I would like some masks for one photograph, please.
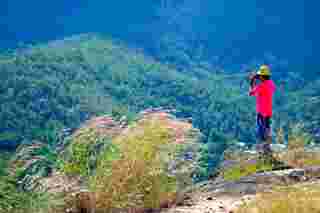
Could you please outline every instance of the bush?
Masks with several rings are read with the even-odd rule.
[[[98,155],[104,147],[111,143],[110,142],[109,138],[100,135],[95,129],[87,128],[82,128],[71,138],[70,145],[67,150],[64,154],[63,159],[60,159],[61,165],[60,166],[63,172],[69,175],[78,175],[86,177],[92,174],[96,167],[97,159]]]
[[[64,202],[62,198],[53,197],[53,196],[45,193],[41,194],[29,193],[18,191],[13,184],[0,180],[0,186],[1,190],[0,195],[0,213],[63,213]],[[5,185],[5,187],[2,186]]]
[[[167,168],[170,160],[173,160],[179,150],[177,145],[170,143],[171,139],[170,131],[154,120],[140,124],[127,134],[118,138],[113,141],[115,147],[107,150],[103,154],[99,162],[96,174],[91,180],[92,191],[94,191],[98,209],[104,209],[121,208],[130,209],[159,208],[164,204],[174,201],[177,191],[177,177],[168,174]]]
[[[63,203],[62,198],[54,197],[46,193],[39,193],[41,194],[25,192],[18,189],[17,184],[17,179],[25,173],[25,170],[20,168],[15,171],[15,175],[8,174],[8,163],[10,159],[11,153],[5,153],[1,152],[0,167],[0,213],[58,213],[61,208]]]

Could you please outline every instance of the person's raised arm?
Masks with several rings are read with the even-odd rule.
[[[251,96],[255,96],[257,92],[257,88],[256,81],[257,77],[255,73],[251,73],[249,77],[250,83],[249,95]]]

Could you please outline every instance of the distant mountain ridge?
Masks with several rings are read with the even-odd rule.
[[[309,71],[320,66],[315,57],[319,54],[317,50],[319,46],[319,30],[314,27],[317,14],[316,10],[318,3],[302,1],[301,0],[293,2],[287,0],[280,2],[274,0],[265,2],[250,0],[245,3],[240,3],[230,0],[213,2],[209,0],[199,1],[173,0],[154,1],[142,0],[139,5],[132,2],[120,1],[111,3],[102,1],[89,2],[83,1],[56,1],[49,4],[38,2],[30,4],[14,0],[3,2],[0,9],[2,19],[0,20],[1,36],[0,46],[7,47],[17,46],[19,42],[26,43],[46,42],[55,39],[67,37],[73,34],[92,32],[102,33],[122,40],[129,43],[134,43],[161,58],[169,61],[172,54],[176,56],[175,62],[182,59],[171,51],[178,48],[178,52],[188,55],[192,58],[203,57],[215,64],[221,66],[225,69],[231,69],[249,63],[257,58],[262,58],[266,53],[270,53],[278,59],[289,61],[291,69],[300,69],[307,66]]]

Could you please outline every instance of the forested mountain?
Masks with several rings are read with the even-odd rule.
[[[194,125],[199,128],[205,135],[204,142],[210,145],[209,149],[212,154],[220,153],[229,141],[241,141],[251,144],[255,142],[255,120],[254,99],[248,97],[247,72],[242,72],[235,74],[225,74],[221,71],[214,72],[211,68],[195,66],[186,72],[181,72],[160,63],[150,57],[145,56],[141,50],[125,47],[125,45],[97,35],[81,35],[34,46],[1,55],[1,62],[0,67],[2,83],[0,89],[1,111],[0,138],[1,146],[5,148],[13,148],[20,143],[36,139],[44,142],[54,144],[63,128],[76,128],[80,123],[94,115],[107,114],[112,114],[120,116],[134,117],[134,113],[150,107],[162,107],[176,109],[178,117],[192,118]],[[291,123],[312,119],[316,120],[316,104],[305,106],[301,103],[309,103],[308,98],[317,99],[317,81],[303,89],[306,84],[302,77],[291,72],[283,73],[274,71],[274,76],[278,89],[275,100],[275,115],[274,130],[281,126],[287,128]],[[311,118],[305,112],[310,106],[314,111]],[[310,130],[315,131],[314,126]]]
[[[253,118],[254,112],[247,105],[235,104],[239,101],[248,102],[247,92],[244,76],[236,76],[210,73],[210,70],[200,69],[185,73],[179,72],[145,56],[140,52],[126,47],[111,40],[89,35],[83,35],[53,42],[46,45],[38,45],[31,48],[19,50],[1,57],[1,76],[2,80],[1,91],[1,143],[13,144],[24,139],[40,139],[48,142],[54,139],[57,130],[64,127],[73,128],[92,115],[98,115],[102,113],[111,113],[130,114],[149,107],[157,107],[174,108],[181,117],[192,117],[196,125],[201,128],[206,135],[225,134],[230,134],[245,140],[252,138],[253,131],[248,131],[249,122],[243,121],[239,118],[241,111],[248,121]]]
[[[101,0],[92,2],[84,1],[55,1],[50,3],[38,1],[33,3],[11,0],[13,1],[2,1],[0,10],[1,18],[0,22],[1,30],[1,46],[15,46],[19,42],[31,42],[46,41],[61,38],[82,32],[97,32],[112,36],[145,49],[151,54],[164,61],[173,62],[179,65],[189,65],[203,60],[228,70],[246,68],[246,65],[262,60],[276,65],[280,69],[289,69],[303,72],[305,67],[310,72],[319,68],[319,64],[315,56],[317,54],[319,31],[315,26],[317,2],[293,1],[264,1],[250,0],[245,2],[236,2],[231,0],[219,1],[204,0],[200,1],[186,0],[143,0],[138,3],[125,1],[108,2]]]

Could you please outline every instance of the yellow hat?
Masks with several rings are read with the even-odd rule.
[[[267,76],[271,76],[271,74],[269,66],[265,65],[261,65],[263,66],[260,66],[259,70],[257,72],[258,75]]]

